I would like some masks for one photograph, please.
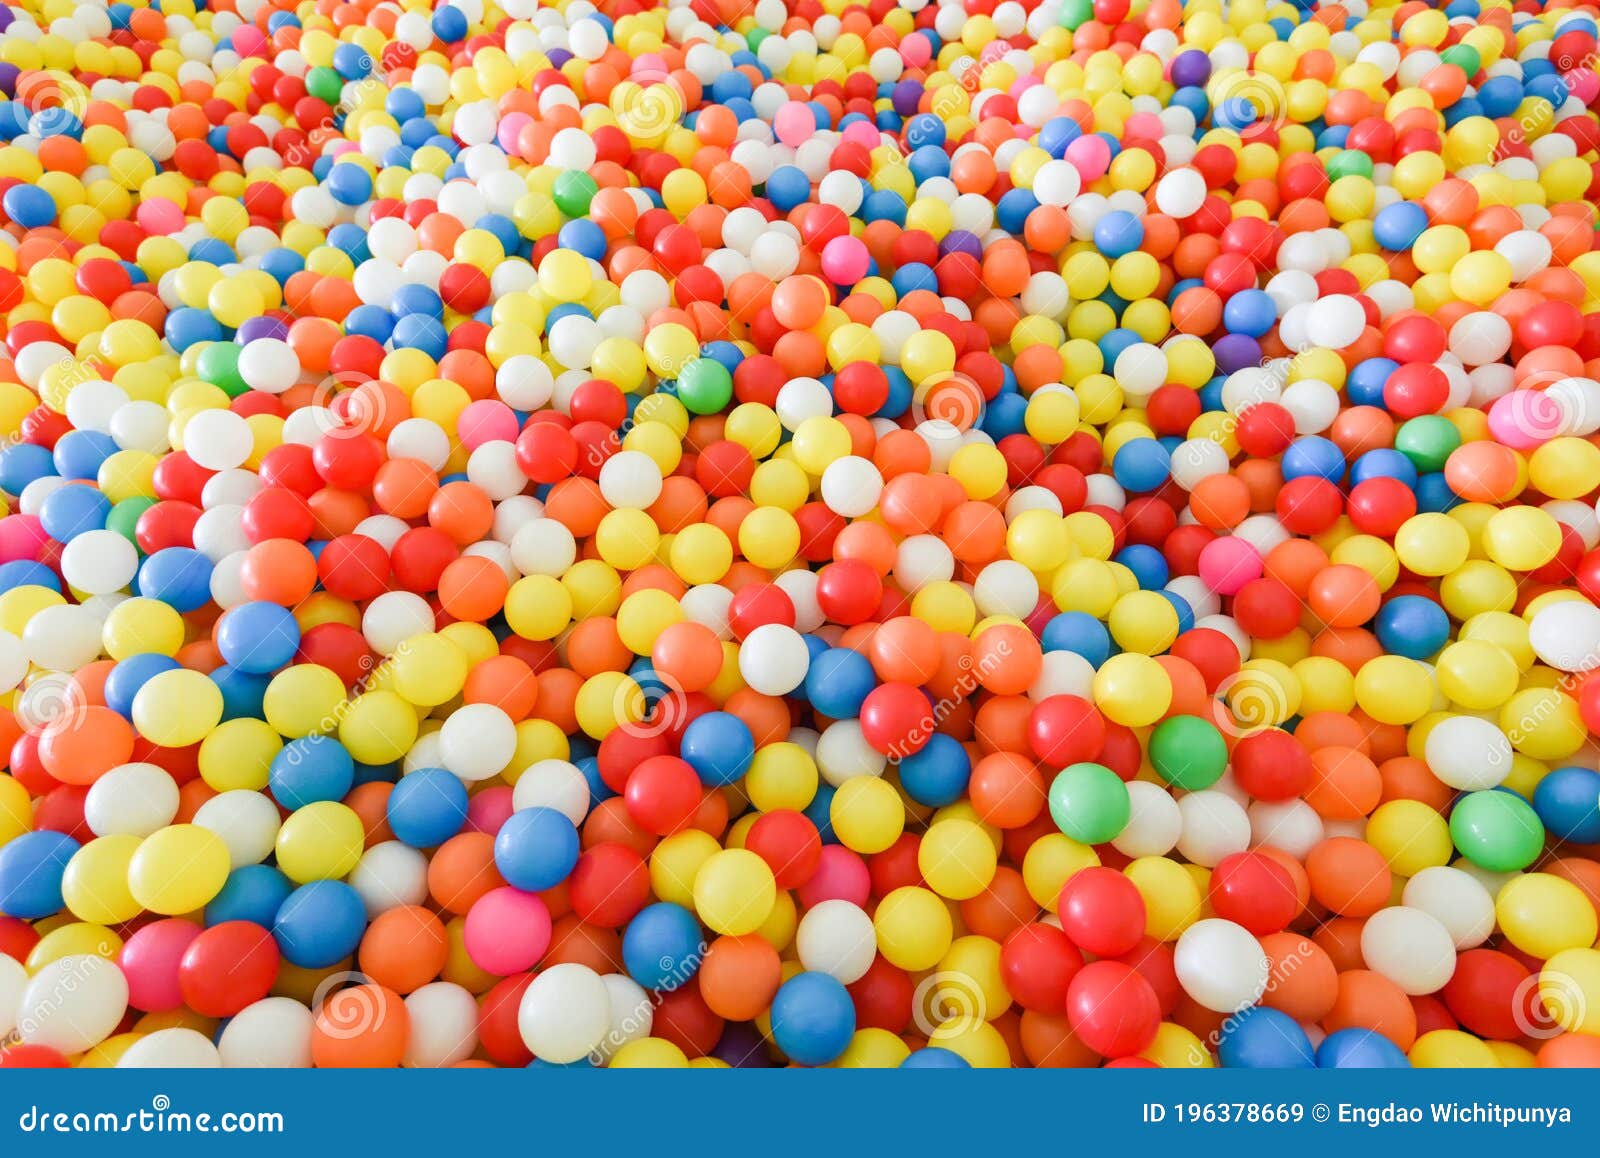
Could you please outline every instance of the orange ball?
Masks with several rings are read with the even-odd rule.
[[[409,1035],[409,1014],[401,996],[393,990],[377,984],[364,984],[340,990],[328,998],[316,1015],[311,1042],[313,1064],[319,1068],[392,1068],[400,1065],[404,1057]]]
[[[438,917],[421,906],[403,905],[387,910],[374,919],[363,936],[357,952],[357,960],[360,970],[376,982],[400,994],[406,994],[436,979],[446,964],[449,950],[449,939],[444,926]]]
[[[709,1009],[718,1016],[731,1021],[752,1021],[769,1007],[782,979],[781,963],[777,952],[767,940],[756,933],[742,936],[720,936],[706,949],[697,977],[701,997]]]

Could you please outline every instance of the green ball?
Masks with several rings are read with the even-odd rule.
[[[731,373],[715,358],[697,357],[684,366],[677,380],[677,397],[690,412],[702,415],[715,414],[724,408],[732,398],[733,384]]]
[[[242,347],[232,342],[218,341],[207,344],[200,353],[197,363],[198,374],[205,382],[218,386],[231,397],[237,397],[248,391],[249,387],[238,373],[238,362]]]
[[[338,105],[341,100],[344,83],[343,78],[333,68],[318,66],[309,70],[305,78],[306,90],[308,94],[330,105]]]
[[[587,173],[568,170],[558,175],[553,183],[552,196],[559,210],[569,218],[585,217],[589,212],[591,202],[598,190],[597,182]]]
[[[1470,80],[1481,68],[1481,57],[1478,51],[1470,45],[1456,44],[1440,53],[1441,60],[1445,63],[1454,64],[1461,68]]]
[[[1450,816],[1449,827],[1453,843],[1465,858],[1481,868],[1495,872],[1511,872],[1525,869],[1537,860],[1544,847],[1545,829],[1533,807],[1521,797],[1510,791],[1493,789],[1468,793],[1457,802]]]
[[[1149,757],[1156,771],[1168,784],[1191,791],[1208,788],[1221,778],[1228,764],[1227,746],[1219,730],[1211,723],[1199,717],[1180,715],[1164,720],[1152,732],[1149,743]]]
[[[1093,18],[1093,11],[1092,0],[1065,0],[1058,18],[1058,25],[1074,32],[1083,24]]]
[[[1370,178],[1374,170],[1373,160],[1366,153],[1358,150],[1344,150],[1336,155],[1327,162],[1326,168],[1329,179],[1333,180],[1352,175]]]
[[[1052,819],[1064,834],[1081,843],[1090,845],[1108,842],[1120,834],[1129,821],[1131,804],[1127,786],[1115,773],[1101,764],[1084,762],[1067,766],[1054,779],[1049,789],[1048,800]]]
[[[155,498],[144,496],[137,496],[120,501],[113,506],[107,517],[105,527],[122,535],[137,547],[136,528],[139,519],[145,511],[158,503]]]
[[[1423,415],[1405,422],[1396,432],[1394,447],[1408,457],[1420,473],[1435,473],[1443,470],[1446,461],[1454,450],[1461,445],[1460,433],[1448,419],[1438,415]]]

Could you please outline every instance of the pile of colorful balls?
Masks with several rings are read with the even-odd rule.
[[[0,23],[0,1066],[1568,1067],[1600,1065],[1600,289],[1597,7],[1581,0],[754,0],[11,0]]]

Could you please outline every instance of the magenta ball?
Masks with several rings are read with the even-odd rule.
[[[866,276],[869,266],[870,258],[866,245],[859,239],[848,235],[830,240],[824,248],[821,257],[821,264],[824,275],[837,285],[853,285]]]
[[[468,910],[463,929],[463,942],[468,955],[481,968],[497,975],[508,975],[529,969],[538,962],[549,948],[552,932],[552,924],[548,908],[540,896],[507,886],[487,892]]]

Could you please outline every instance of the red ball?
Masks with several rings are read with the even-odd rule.
[[[867,973],[846,988],[856,1008],[857,1029],[880,1028],[899,1034],[912,1020],[915,986],[908,975],[881,956],[876,956]]]
[[[650,758],[635,768],[629,777],[623,795],[628,813],[641,827],[659,836],[665,836],[688,826],[700,804],[701,784],[692,766],[677,757],[664,755]]]
[[[1433,318],[1418,314],[1398,319],[1391,324],[1384,336],[1383,349],[1384,356],[1402,364],[1417,362],[1434,363],[1445,353],[1448,337],[1445,328]]]
[[[1384,405],[1396,418],[1407,419],[1437,412],[1443,408],[1449,396],[1449,380],[1444,371],[1430,363],[1415,362],[1399,366],[1390,376],[1383,390]]]
[[[772,583],[751,583],[741,588],[730,603],[728,613],[729,625],[736,639],[741,641],[758,627],[770,624],[778,624],[793,627],[796,623],[794,602],[785,590]]]
[[[616,842],[601,842],[581,853],[567,884],[569,902],[581,921],[605,928],[621,928],[648,902],[650,895],[649,869],[644,859],[631,848]]]
[[[353,601],[364,601],[375,597],[387,590],[390,574],[390,556],[380,542],[366,535],[352,533],[335,537],[326,544],[318,559],[318,574],[324,588],[333,595]]]
[[[1310,784],[1313,773],[1310,757],[1301,744],[1290,734],[1277,728],[1267,728],[1242,737],[1235,746],[1232,761],[1235,778],[1241,789],[1258,800],[1275,801],[1291,799],[1300,795]]]
[[[1061,929],[1041,923],[1022,925],[1010,934],[1002,946],[1000,957],[1001,974],[1007,990],[1022,1007],[1033,1012],[1058,1015],[1066,1012],[1068,990],[1071,982],[1084,965],[1082,953]]]
[[[1097,760],[1106,741],[1106,722],[1094,705],[1081,697],[1069,695],[1053,695],[1037,703],[1030,714],[1028,729],[1030,746],[1039,760],[1052,768],[1062,768],[1070,764]]]
[[[830,621],[845,626],[866,622],[878,608],[883,595],[882,580],[869,564],[859,559],[843,559],[826,565],[817,574],[816,595],[819,606]]]
[[[926,746],[934,731],[935,723],[932,704],[920,689],[908,683],[890,682],[873,689],[862,703],[859,719],[863,737],[874,750],[900,759],[916,753]]]
[[[777,886],[784,889],[797,888],[810,879],[820,862],[822,846],[817,828],[806,816],[793,810],[779,809],[761,815],[750,828],[745,837],[745,848],[761,857],[771,869]]]
[[[570,476],[577,462],[578,446],[571,433],[565,428],[552,421],[529,422],[518,438],[515,453],[518,466],[533,482],[545,484],[555,483]]]
[[[1271,857],[1258,852],[1241,852],[1224,857],[1213,869],[1210,881],[1209,900],[1217,916],[1233,921],[1259,936],[1280,931],[1299,913],[1300,905],[1295,882],[1284,866]]]
[[[237,920],[222,923],[206,929],[190,942],[180,961],[178,979],[185,1004],[196,1012],[209,1017],[229,1017],[268,995],[278,974],[280,955],[276,942],[269,931],[251,921]]]
[[[1417,513],[1416,493],[1399,479],[1385,476],[1376,476],[1365,480],[1351,489],[1346,504],[1351,523],[1361,532],[1384,538],[1392,538],[1404,522]]]
[[[1128,965],[1115,961],[1101,960],[1087,965],[1072,978],[1068,988],[1066,1013],[1072,1029],[1086,1046],[1106,1058],[1119,1058],[1138,1053],[1154,1041],[1161,1022],[1161,1009],[1154,989],[1146,979]]]
[[[1295,422],[1292,413],[1286,408],[1275,402],[1261,402],[1246,409],[1238,419],[1236,437],[1241,448],[1249,455],[1262,458],[1271,458],[1280,454],[1292,444],[1296,436]]]
[[[1261,577],[1246,583],[1234,597],[1232,612],[1241,629],[1253,637],[1265,639],[1277,639],[1286,636],[1298,626],[1301,618],[1302,604],[1293,591],[1280,581],[1269,577]]]
[[[1144,934],[1146,923],[1146,907],[1141,894],[1131,880],[1120,871],[1106,867],[1090,867],[1077,872],[1063,885],[1058,900],[1058,913],[1063,931],[1080,948],[1099,957],[1113,957],[1132,950]]]
[[[1455,971],[1440,993],[1449,1013],[1472,1033],[1493,1040],[1516,1041],[1535,1028],[1549,1024],[1549,1018],[1540,1003],[1530,969],[1507,953],[1478,947],[1463,953],[1457,959]]]

